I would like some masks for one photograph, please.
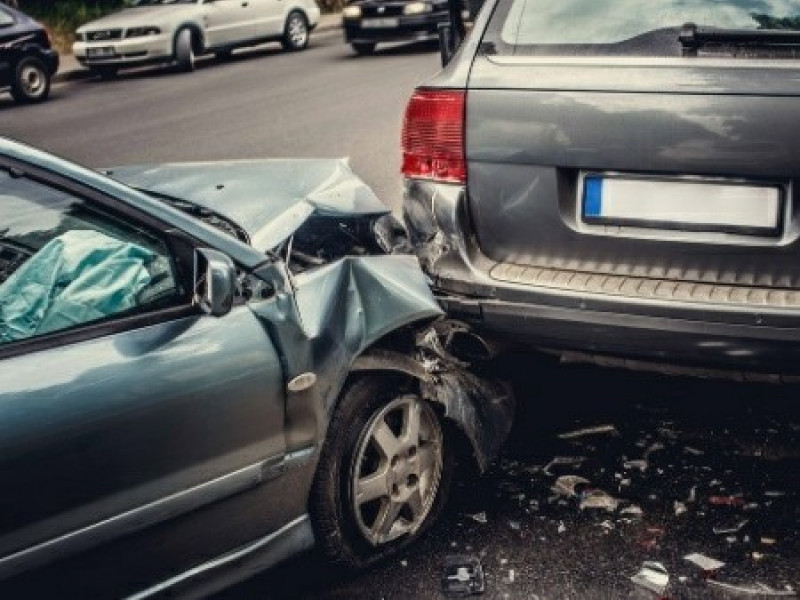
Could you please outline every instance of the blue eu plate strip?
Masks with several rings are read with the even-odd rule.
[[[584,181],[584,215],[587,217],[598,217],[602,215],[602,178],[598,177],[587,177]]]

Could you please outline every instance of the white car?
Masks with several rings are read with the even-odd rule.
[[[78,61],[97,72],[103,77],[113,77],[120,68],[156,63],[176,63],[181,70],[190,71],[194,69],[195,56],[213,52],[220,57],[228,57],[234,48],[254,45],[269,41],[280,41],[286,50],[302,50],[308,45],[309,33],[319,22],[320,10],[314,0],[134,0],[132,6],[81,26],[77,31],[73,52]]]

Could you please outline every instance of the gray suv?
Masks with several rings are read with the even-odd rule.
[[[629,0],[622,2],[587,0],[487,0],[473,28],[446,68],[415,91],[407,108],[403,134],[403,171],[406,179],[405,216],[417,252],[444,306],[454,315],[493,331],[572,358],[708,374],[718,369],[744,377],[796,373],[800,370],[800,213],[797,186],[800,169],[800,3],[771,0]]]

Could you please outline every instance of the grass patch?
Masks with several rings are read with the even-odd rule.
[[[47,26],[51,33],[55,47],[62,53],[70,53],[75,31],[82,24],[105,15],[122,7],[124,0],[27,0],[22,0],[19,4],[19,8],[24,12],[35,18]]]

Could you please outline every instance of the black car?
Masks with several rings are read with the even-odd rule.
[[[21,12],[0,3],[0,91],[9,91],[16,101],[30,103],[44,101],[49,95],[51,78],[57,71],[59,64],[59,55],[52,47],[49,36],[44,26]]]
[[[358,54],[372,54],[378,42],[384,42],[437,39],[438,34],[438,25],[448,21],[448,6],[446,0],[399,0],[395,1],[373,0],[356,0],[345,7],[343,13],[343,25],[346,40]]]

